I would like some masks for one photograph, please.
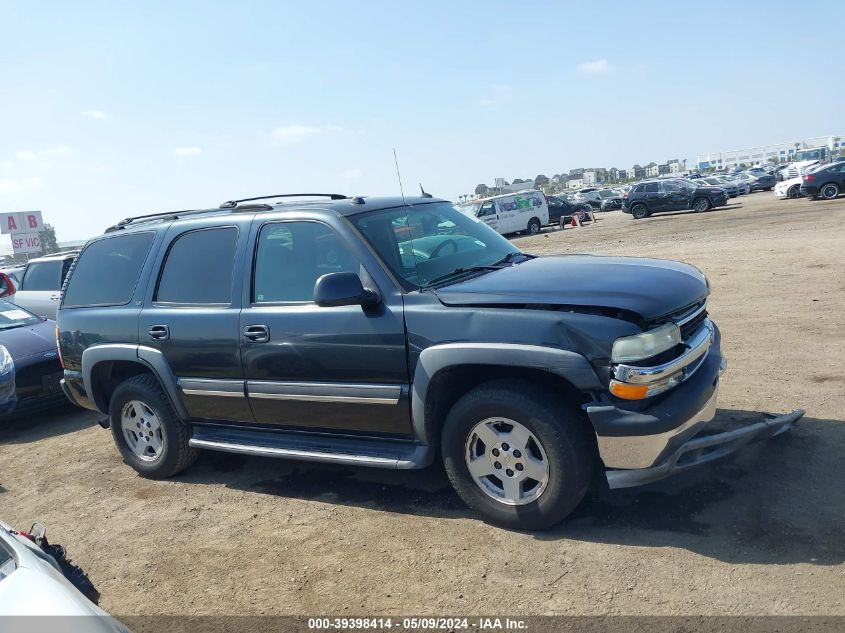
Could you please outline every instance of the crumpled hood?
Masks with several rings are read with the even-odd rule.
[[[7,348],[13,359],[19,359],[39,353],[56,351],[55,326],[55,321],[44,321],[30,326],[26,326],[4,330],[0,330],[0,343]]]
[[[648,322],[691,305],[707,297],[708,289],[705,277],[698,269],[690,265],[674,261],[643,258],[584,255],[563,255],[540,257],[465,281],[438,288],[435,293],[443,303],[451,306],[529,304],[609,308],[634,312]]]

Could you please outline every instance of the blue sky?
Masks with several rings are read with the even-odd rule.
[[[694,3],[598,2],[307,2],[0,2],[0,212],[41,209],[62,240],[85,239],[127,215],[214,205],[234,197],[312,190],[374,195],[398,193],[392,148],[398,152],[406,193],[422,182],[428,191],[451,199],[499,176],[509,180],[557,173],[581,166],[625,167],[673,158],[696,159],[694,154],[845,132],[845,97],[840,64],[845,2]]]

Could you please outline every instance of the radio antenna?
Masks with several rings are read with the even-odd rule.
[[[403,206],[406,206],[403,189],[400,170],[399,168],[397,154],[394,146],[393,150],[394,160],[396,168],[400,189],[400,193],[402,198]]]

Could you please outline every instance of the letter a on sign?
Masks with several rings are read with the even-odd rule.
[[[7,216],[7,232],[11,233],[12,232],[17,232],[17,225],[15,220],[15,216],[11,214]]]

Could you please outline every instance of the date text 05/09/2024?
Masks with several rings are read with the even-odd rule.
[[[316,631],[323,630],[390,630],[395,629],[405,631],[458,631],[463,630],[482,631],[515,631],[526,630],[527,626],[525,620],[517,618],[483,617],[405,617],[401,618],[381,617],[368,617],[343,618],[317,617],[308,619],[308,629]]]

